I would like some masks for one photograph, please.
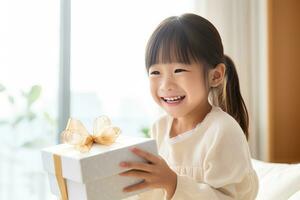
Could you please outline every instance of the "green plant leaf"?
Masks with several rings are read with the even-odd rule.
[[[14,97],[10,95],[7,97],[9,102],[12,104],[16,103],[15,102]]]
[[[0,126],[3,125],[9,124],[9,122],[5,120],[0,120]]]
[[[26,117],[23,115],[19,115],[21,116],[17,116],[15,120],[13,121],[12,126],[14,128]]]
[[[36,118],[36,114],[30,111],[27,113],[27,119],[30,121],[34,120]]]
[[[28,103],[29,107],[31,105],[40,97],[42,88],[40,87],[42,86],[37,85],[33,85],[35,86],[32,86],[30,91],[27,96]]]
[[[149,128],[147,127],[143,127],[141,130],[145,137],[150,138],[149,132]]]
[[[56,121],[52,118],[54,117],[50,117],[52,116],[47,112],[45,111],[43,114],[45,119],[50,125],[54,126]]]
[[[45,146],[46,142],[43,138],[37,138],[33,139],[31,141],[27,141],[22,144],[21,147],[28,148],[40,148],[44,146]]]
[[[6,91],[4,90],[6,89],[4,85],[0,83],[0,92]]]

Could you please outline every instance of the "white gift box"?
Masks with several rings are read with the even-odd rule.
[[[53,158],[53,154],[58,154],[61,158],[62,175],[66,182],[68,197],[69,200],[115,200],[120,199],[146,191],[148,189],[127,193],[122,191],[124,187],[143,181],[137,178],[120,176],[119,173],[129,170],[128,169],[119,167],[119,163],[123,161],[139,161],[144,162],[146,161],[131,152],[129,148],[137,147],[158,156],[157,149],[155,140],[146,138],[129,137],[121,136],[113,144],[108,146],[96,144],[93,145],[89,152],[81,153],[72,146],[67,144],[62,144],[43,149],[42,152],[43,167],[48,172],[51,192],[57,196],[60,197],[60,192],[56,178]]]

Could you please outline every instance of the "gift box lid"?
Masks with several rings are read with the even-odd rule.
[[[157,156],[157,148],[155,140],[147,138],[137,137],[123,136],[119,136],[116,141],[116,142],[111,145],[107,146],[106,145],[94,144],[90,150],[86,153],[82,153],[77,150],[72,146],[67,144],[61,144],[49,147],[42,150],[42,155],[43,167],[48,173],[55,174],[53,158],[53,154],[60,155],[61,159],[62,170],[62,174],[64,178],[78,182],[83,183],[99,179],[118,174],[129,169],[120,168],[119,163],[123,161],[138,161],[145,162],[145,160],[137,156],[130,151],[130,148],[137,147],[147,151]]]

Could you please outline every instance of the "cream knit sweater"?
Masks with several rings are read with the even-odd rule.
[[[252,167],[250,154],[247,141],[242,130],[237,122],[228,114],[223,111],[218,107],[213,107],[210,113],[208,113],[204,120],[200,123],[192,130],[181,134],[170,139],[169,134],[173,119],[171,116],[164,116],[157,121],[153,126],[151,130],[151,136],[156,139],[160,155],[165,159],[168,164],[177,174],[177,188],[171,200],[222,200],[236,199],[247,200],[254,200],[258,191],[258,179],[256,174]],[[142,193],[133,199],[148,200],[155,200],[166,199],[165,192],[161,189],[156,189]]]

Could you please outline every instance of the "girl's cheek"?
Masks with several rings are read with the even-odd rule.
[[[156,88],[154,84],[150,82],[150,89],[151,95],[154,100],[156,99],[156,95],[157,91],[156,93]]]
[[[154,101],[159,105],[161,104],[160,99],[160,97],[158,95],[158,91],[157,86],[153,85],[150,87],[151,93],[151,95]]]

